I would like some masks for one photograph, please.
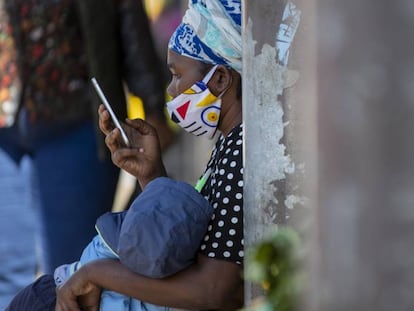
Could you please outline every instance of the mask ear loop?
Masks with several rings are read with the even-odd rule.
[[[216,68],[217,70],[218,65],[213,66],[203,79],[202,81],[202,83],[203,81],[206,86],[207,84],[208,83],[215,72]]]
[[[213,66],[203,79],[202,81],[206,86],[215,72],[216,68],[217,70],[218,65]],[[233,81],[232,80],[232,75],[230,75],[231,79],[230,78],[230,82],[227,88],[221,92],[218,96],[218,98],[221,98],[224,94],[231,86]]]

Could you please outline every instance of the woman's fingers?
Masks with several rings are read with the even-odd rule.
[[[125,144],[123,140],[119,129],[118,128],[114,128],[111,132],[108,133],[105,139],[105,142],[109,149],[110,149],[111,153],[115,152],[117,149],[122,148],[126,148]]]
[[[62,288],[58,288],[56,289],[57,295],[57,300],[55,308],[55,311],[81,311],[81,310],[77,302],[77,297],[73,295],[72,294],[71,292],[60,289]]]
[[[132,119],[127,119],[125,120],[127,124],[138,131],[143,135],[154,135],[156,134],[156,130],[147,122],[141,119],[136,119],[130,120]]]
[[[104,105],[101,104],[98,109],[99,121],[99,127],[102,132],[106,135],[111,132],[114,128],[114,127],[111,121],[109,113],[104,106]]]

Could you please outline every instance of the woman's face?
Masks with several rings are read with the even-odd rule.
[[[205,68],[202,63],[194,59],[180,55],[173,51],[168,50],[167,59],[167,65],[171,71],[172,77],[167,89],[167,94],[174,98],[179,95],[183,92],[189,88],[197,81],[203,79],[205,73],[202,72]]]

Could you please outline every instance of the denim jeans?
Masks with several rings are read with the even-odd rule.
[[[95,127],[92,121],[88,121],[70,124],[31,125],[22,117],[18,126],[0,130],[0,311],[4,308],[16,292],[33,281],[36,269],[43,273],[52,273],[57,266],[77,260],[85,247],[96,233],[94,227],[97,217],[111,209],[118,179],[119,171],[108,157],[105,161],[98,159]],[[35,240],[40,245],[38,261],[35,254]]]
[[[30,183],[31,169],[30,159],[23,157],[18,166],[0,147],[0,260],[0,310],[4,310],[7,304],[16,292],[33,281],[36,268],[35,245],[35,232],[36,216],[34,206],[35,201],[34,194],[28,189],[32,189]]]

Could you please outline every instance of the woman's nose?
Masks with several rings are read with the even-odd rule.
[[[175,89],[172,85],[172,83],[169,83],[169,84],[166,90],[168,96],[172,97],[172,98],[176,97],[176,94]]]

